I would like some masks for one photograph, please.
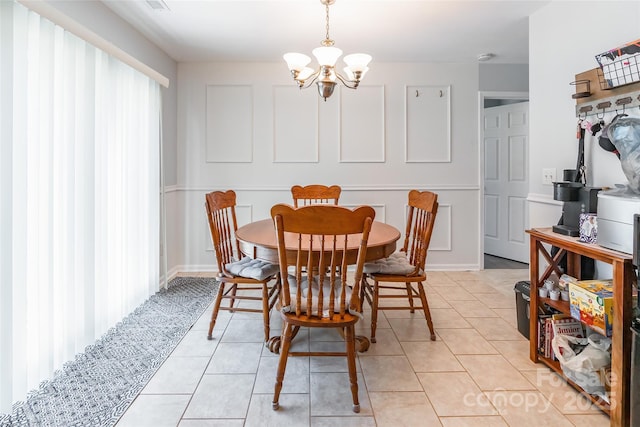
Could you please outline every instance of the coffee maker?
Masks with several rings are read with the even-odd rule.
[[[565,181],[553,183],[554,187],[554,200],[563,201],[562,215],[557,225],[552,226],[553,231],[560,234],[571,236],[579,236],[580,216],[581,213],[597,213],[597,194],[603,188],[599,187],[587,187],[582,182],[571,180],[575,178],[575,170],[564,170],[564,177]]]
[[[552,227],[553,232],[573,237],[580,236],[580,213],[597,213],[597,195],[601,188],[597,187],[589,187],[585,186],[581,169],[576,170],[564,170],[564,177],[565,181],[554,183],[554,199],[563,202],[562,216],[556,225]],[[595,260],[584,256],[580,256],[580,263],[581,279],[586,280],[593,279],[595,272]],[[559,259],[558,265],[564,273],[567,268],[566,254]],[[554,256],[558,253],[558,247],[551,247],[551,255]]]

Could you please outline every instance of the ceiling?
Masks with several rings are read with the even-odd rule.
[[[337,0],[330,8],[330,36],[345,54],[360,52],[372,54],[374,62],[475,62],[480,53],[494,53],[493,63],[528,63],[528,16],[550,2],[546,0],[415,0],[411,1],[389,0]],[[179,62],[219,61],[230,62],[280,62],[284,53],[294,51],[309,54],[325,36],[325,6],[318,0],[102,0],[104,4]],[[166,5],[168,9],[154,9],[151,5],[159,6]]]

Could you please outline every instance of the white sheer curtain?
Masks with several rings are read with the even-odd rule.
[[[159,288],[159,149],[160,91],[157,83],[18,4],[0,0],[0,412],[9,412],[12,402],[25,399],[27,393],[119,321]]]

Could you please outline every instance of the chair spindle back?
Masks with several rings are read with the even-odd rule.
[[[282,274],[282,302],[284,310],[299,317],[303,315],[323,319],[331,319],[336,314],[342,319],[347,312],[360,311],[359,289],[366,252],[368,238],[375,212],[372,207],[362,206],[353,210],[343,207],[328,205],[309,205],[297,209],[287,205],[280,204],[272,207],[271,214],[274,220],[278,242],[278,253],[281,272],[289,271],[289,275]],[[295,251],[286,251],[286,239],[295,239]],[[349,265],[356,265],[353,275],[347,274]]]
[[[408,198],[408,205],[409,207],[403,247],[401,251],[405,251],[411,264],[415,266],[417,270],[424,270],[429,246],[438,209],[437,194],[432,192],[426,191],[410,190]]]
[[[218,271],[226,275],[230,275],[226,272],[225,265],[237,260],[235,256],[242,257],[239,247],[239,243],[235,237],[235,233],[237,229],[237,223],[235,211],[236,199],[236,194],[232,189],[225,192],[217,191],[206,194],[206,206],[208,219],[218,266]]]
[[[336,185],[328,186],[317,184],[313,184],[302,187],[304,186],[295,185],[291,188],[292,198],[293,196],[294,207],[298,207],[315,204],[329,204],[338,205],[339,198],[341,193],[341,187]]]

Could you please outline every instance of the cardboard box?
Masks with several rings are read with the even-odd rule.
[[[614,318],[613,307],[613,289],[611,280],[588,280],[569,283],[570,303],[570,311],[572,317],[579,320],[601,334],[610,337],[612,334],[612,326]]]

